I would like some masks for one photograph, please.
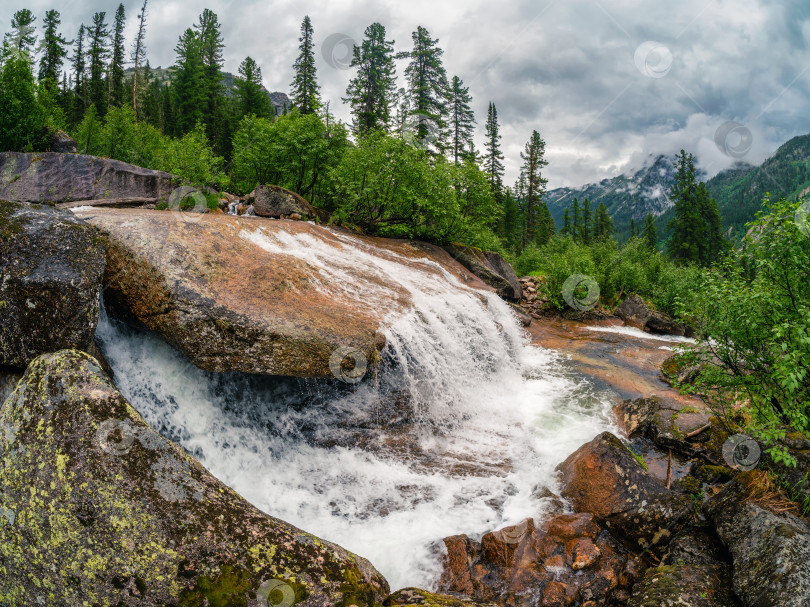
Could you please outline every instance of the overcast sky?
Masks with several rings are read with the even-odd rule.
[[[147,52],[153,66],[173,64],[177,38],[207,6],[219,15],[225,40],[225,70],[236,72],[240,61],[249,54],[261,65],[267,89],[288,92],[302,16],[309,13],[315,30],[318,73],[323,95],[339,118],[349,121],[348,108],[339,101],[353,72],[346,69],[347,41],[360,41],[365,27],[376,20],[384,24],[398,51],[411,48],[411,33],[420,24],[439,40],[449,78],[457,74],[470,88],[478,124],[476,140],[481,145],[488,101],[496,103],[502,130],[508,184],[518,176],[521,149],[535,128],[546,141],[549,187],[586,184],[642,166],[650,154],[673,153],[683,147],[697,155],[701,166],[712,175],[739,159],[758,164],[789,138],[810,132],[810,0],[552,0],[507,2],[419,0],[213,0],[208,2],[149,0]],[[89,23],[94,11],[106,10],[110,21],[118,3],[93,0],[29,0],[24,3],[4,0],[0,28],[8,32],[12,12],[25,6],[36,12],[38,27],[47,8],[60,9],[66,37],[73,38],[81,22]],[[124,2],[128,20],[127,33],[131,42],[141,1]],[[406,63],[399,61],[400,80]]]

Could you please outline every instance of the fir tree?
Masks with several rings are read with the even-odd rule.
[[[703,236],[701,244],[700,260],[703,265],[707,266],[717,261],[729,246],[722,232],[722,220],[716,202],[709,193],[704,182],[699,182],[696,193],[698,210],[700,215],[703,229]]]
[[[411,51],[398,54],[397,57],[411,59],[405,70],[405,74],[408,85],[410,135],[423,147],[433,153],[445,153],[447,135],[448,95],[449,86],[442,60],[443,50],[437,46],[438,39],[432,40],[427,29],[420,26],[412,33],[413,47]]]
[[[146,54],[145,36],[146,28],[147,4],[148,0],[144,0],[140,13],[138,15],[138,28],[134,42],[131,58],[134,65],[133,74],[132,105],[136,120],[138,119],[139,113],[138,103],[139,71]],[[148,87],[148,79],[146,79],[145,86]]]
[[[590,207],[590,201],[586,198],[583,202],[583,206],[581,226],[581,231],[579,235],[579,240],[584,244],[590,244],[592,235],[592,219]]]
[[[473,141],[473,134],[476,121],[470,105],[472,101],[468,87],[464,87],[462,81],[458,76],[454,76],[451,82],[450,91],[450,104],[449,108],[452,150],[454,161],[457,165],[464,157]]]
[[[503,188],[502,182],[504,171],[503,161],[504,157],[501,151],[500,144],[501,136],[499,132],[499,127],[496,108],[494,103],[490,102],[488,108],[487,120],[485,126],[486,138],[484,158],[484,171],[490,184],[491,191],[495,196],[497,200],[500,195]]]
[[[380,23],[374,23],[366,28],[363,43],[353,48],[353,57],[350,66],[356,68],[357,72],[348,85],[344,102],[350,105],[353,117],[353,129],[359,137],[375,129],[387,129],[391,121],[391,109],[396,99],[396,71],[394,61],[393,41],[386,41],[386,29]]]
[[[604,203],[600,203],[595,215],[594,220],[593,238],[596,240],[604,240],[612,236],[614,230],[613,221],[608,212]]]
[[[698,187],[693,155],[681,150],[676,159],[675,165],[676,169],[675,182],[672,188],[672,198],[674,202],[674,216],[669,225],[671,233],[668,245],[668,249],[672,258],[680,263],[701,262],[701,246],[703,239],[703,228],[698,200]]]
[[[85,26],[82,24],[79,29],[76,39],[74,53],[72,59],[72,66],[75,82],[74,81],[75,93],[73,101],[73,124],[80,122],[88,106],[86,71],[86,58],[84,48],[84,34],[86,30]]]
[[[571,223],[569,209],[567,206],[564,211],[563,222],[563,227],[561,233],[564,236],[571,236]]]
[[[576,243],[581,241],[583,230],[581,213],[578,198],[574,197],[572,206],[573,208],[572,216],[572,236]]]
[[[94,13],[93,24],[88,30],[90,36],[88,53],[90,62],[89,68],[90,76],[88,84],[89,100],[96,108],[98,113],[101,117],[106,113],[107,89],[105,78],[105,61],[109,54],[108,42],[109,32],[105,22],[105,11]]]
[[[12,31],[6,34],[4,41],[9,47],[21,51],[32,52],[36,44],[36,39],[35,28],[33,24],[36,19],[30,9],[22,9],[15,12],[11,21]]]
[[[124,57],[125,53],[123,36],[125,24],[125,12],[123,4],[119,4],[114,17],[112,48],[112,54],[109,69],[110,86],[109,93],[109,105],[116,107],[120,107],[124,102]]]
[[[648,213],[646,217],[642,233],[642,237],[648,248],[652,251],[657,251],[657,231],[652,213]]]
[[[263,90],[261,69],[252,58],[248,56],[242,62],[239,67],[239,76],[235,81],[239,103],[239,111],[242,116],[253,114],[260,117],[269,117],[274,113],[267,93]]]
[[[530,242],[545,244],[553,231],[553,221],[550,214],[543,201],[547,180],[542,177],[542,168],[548,164],[544,157],[545,151],[545,143],[535,129],[520,156],[524,160],[523,169],[526,179],[526,194],[523,202],[524,212],[525,235],[524,246]]]
[[[224,64],[223,51],[224,45],[221,33],[221,26],[215,13],[208,9],[204,9],[195,28],[199,42],[199,48],[202,65],[202,93],[204,100],[202,112],[208,138],[220,153],[230,147],[226,121],[223,120],[223,101],[222,68]]]
[[[167,108],[174,116],[171,122],[166,122],[174,135],[183,135],[193,130],[198,122],[204,120],[203,107],[205,103],[205,97],[200,39],[197,33],[189,27],[181,36],[175,49],[177,56],[177,69],[174,81],[170,89],[172,93],[172,108]]]
[[[42,55],[40,60],[38,77],[41,82],[50,82],[55,85],[59,80],[62,69],[63,60],[68,54],[66,46],[68,42],[58,33],[58,28],[61,22],[59,12],[55,10],[47,10],[43,24],[44,34],[42,45]]]
[[[638,234],[637,235],[637,230],[635,222],[633,218],[631,218],[630,227],[630,238],[635,238]]]
[[[512,250],[517,250],[521,241],[520,225],[521,226],[519,205],[511,188],[507,187],[503,193],[502,235],[506,240],[507,246]]]
[[[291,84],[293,105],[298,109],[301,114],[312,114],[321,106],[320,95],[320,87],[317,82],[316,70],[314,56],[313,28],[309,16],[305,16],[301,25],[301,35],[299,39],[299,54],[293,66],[295,74]]]

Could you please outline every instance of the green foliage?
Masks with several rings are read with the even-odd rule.
[[[474,114],[470,106],[472,99],[469,93],[469,88],[464,86],[459,76],[454,76],[450,86],[449,118],[451,143],[453,159],[456,163],[460,162],[465,155],[469,155],[468,151],[473,144],[473,137],[475,122]]]
[[[43,25],[45,31],[43,42],[43,52],[40,61],[38,77],[41,83],[46,81],[50,81],[54,84],[58,83],[63,60],[67,56],[66,41],[57,30],[61,22],[59,11],[53,10],[48,10],[45,15],[45,19]]]
[[[26,51],[14,51],[10,52],[0,71],[0,150],[11,151],[41,150],[45,144],[47,115],[37,99],[36,87],[31,69],[30,57]]]
[[[315,204],[325,205],[322,181],[329,168],[337,164],[348,144],[346,127],[328,115],[308,114],[302,115],[297,109],[273,121],[253,116],[243,118],[234,137],[233,173],[235,186],[238,191],[248,194],[257,184],[274,184],[290,189],[307,198]]]
[[[497,219],[497,207],[491,195],[486,177],[471,160],[457,165],[438,158],[432,161],[427,152],[379,131],[373,131],[359,141],[357,146],[349,149],[330,175],[332,203],[335,209],[333,220],[359,226],[369,232],[385,236],[417,238],[445,244],[458,240],[488,248],[498,248],[498,243],[490,228]]]
[[[142,121],[137,123],[133,110],[128,106],[110,109],[102,122],[99,118],[93,105],[74,134],[77,141],[80,152],[113,158],[148,168],[169,172],[194,185],[224,186],[228,180],[223,171],[223,160],[215,155],[208,142],[204,129],[201,125],[180,138],[175,139],[162,135],[158,129]]]
[[[566,305],[561,295],[562,285],[571,274],[586,274],[599,284],[602,304],[616,305],[622,295],[636,293],[651,301],[656,308],[680,318],[689,319],[695,315],[697,308],[695,292],[702,284],[703,270],[694,266],[678,266],[664,256],[650,251],[643,240],[635,238],[620,246],[611,238],[600,240],[588,245],[575,241],[572,237],[554,236],[545,247],[533,245],[526,248],[513,262],[518,275],[538,274],[545,277],[544,288],[551,304],[561,309]]]
[[[239,65],[239,77],[235,80],[236,92],[239,99],[239,109],[242,116],[253,114],[259,117],[270,117],[274,115],[274,110],[269,98],[263,89],[262,82],[262,74],[261,70],[254,60],[249,56]]]
[[[698,292],[704,314],[699,353],[705,367],[697,381],[698,389],[711,394],[711,401],[717,404],[745,402],[744,409],[750,419],[749,429],[770,445],[775,459],[787,460],[786,454],[775,448],[776,441],[785,436],[787,426],[806,434],[810,431],[810,375],[810,239],[806,234],[810,226],[800,212],[797,216],[798,203],[790,203],[782,199],[775,202],[765,199],[764,208],[752,224],[740,250],[733,252],[723,264],[713,270]]]

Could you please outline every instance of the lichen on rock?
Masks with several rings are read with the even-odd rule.
[[[179,606],[258,605],[257,598],[264,591],[294,596],[295,605],[378,605],[388,593],[387,582],[366,560],[259,511],[218,480],[178,446],[157,435],[117,391],[92,357],[72,349],[42,356],[33,361],[0,412],[0,605],[174,605]]]

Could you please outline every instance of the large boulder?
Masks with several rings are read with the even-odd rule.
[[[135,205],[167,199],[175,186],[174,177],[168,173],[147,169],[116,160],[80,154],[50,152],[46,153],[29,153],[5,152],[0,154],[0,199],[19,201],[65,205],[115,203]]]
[[[810,607],[810,527],[806,521],[786,512],[775,512],[769,509],[769,498],[766,487],[763,493],[763,473],[754,470],[740,473],[721,491],[708,502],[707,510],[714,523],[717,533],[730,552],[733,562],[733,589],[746,607]]]
[[[616,536],[633,550],[643,550],[655,548],[665,545],[671,536],[684,527],[693,515],[694,509],[690,498],[667,489],[648,474],[641,464],[623,443],[611,433],[605,432],[581,447],[558,466],[561,476],[562,489],[561,495],[569,500],[576,512],[590,512]]]
[[[56,130],[50,133],[49,151],[59,153],[77,153],[78,150],[76,141],[65,132],[61,130]]]
[[[648,332],[681,336],[690,336],[694,333],[691,328],[677,322],[665,314],[651,309],[643,299],[637,294],[630,294],[613,312],[628,325]]]
[[[293,191],[274,185],[258,185],[253,192],[253,209],[257,216],[278,218],[296,215],[302,219],[315,219],[318,213],[314,207],[305,199]]]
[[[164,605],[177,606],[287,604],[318,606],[378,605],[389,592],[385,579],[364,559],[259,511],[214,477],[180,447],[156,434],[113,386],[89,354],[68,350],[42,356],[31,363],[18,387],[0,410],[0,605]]]
[[[145,325],[187,356],[197,367],[214,372],[235,371],[264,374],[358,380],[364,371],[371,368],[385,342],[384,333],[386,326],[414,309],[408,285],[397,280],[396,272],[420,273],[420,280],[432,282],[439,288],[446,288],[448,274],[483,292],[490,291],[482,282],[470,276],[437,246],[358,236],[347,231],[298,221],[275,221],[218,214],[193,214],[190,218],[175,212],[126,209],[88,209],[76,213],[100,229],[107,241],[108,255],[105,277],[105,304],[113,315]]]
[[[501,298],[518,301],[522,298],[522,287],[512,266],[497,253],[493,252],[486,252],[476,248],[457,244],[444,247],[447,252],[462,265],[488,285],[495,289]]]
[[[98,319],[101,281],[105,265],[105,246],[97,231],[70,213],[46,206],[0,201],[0,365],[24,368],[32,360],[41,354],[67,348],[88,349],[92,343]]]

